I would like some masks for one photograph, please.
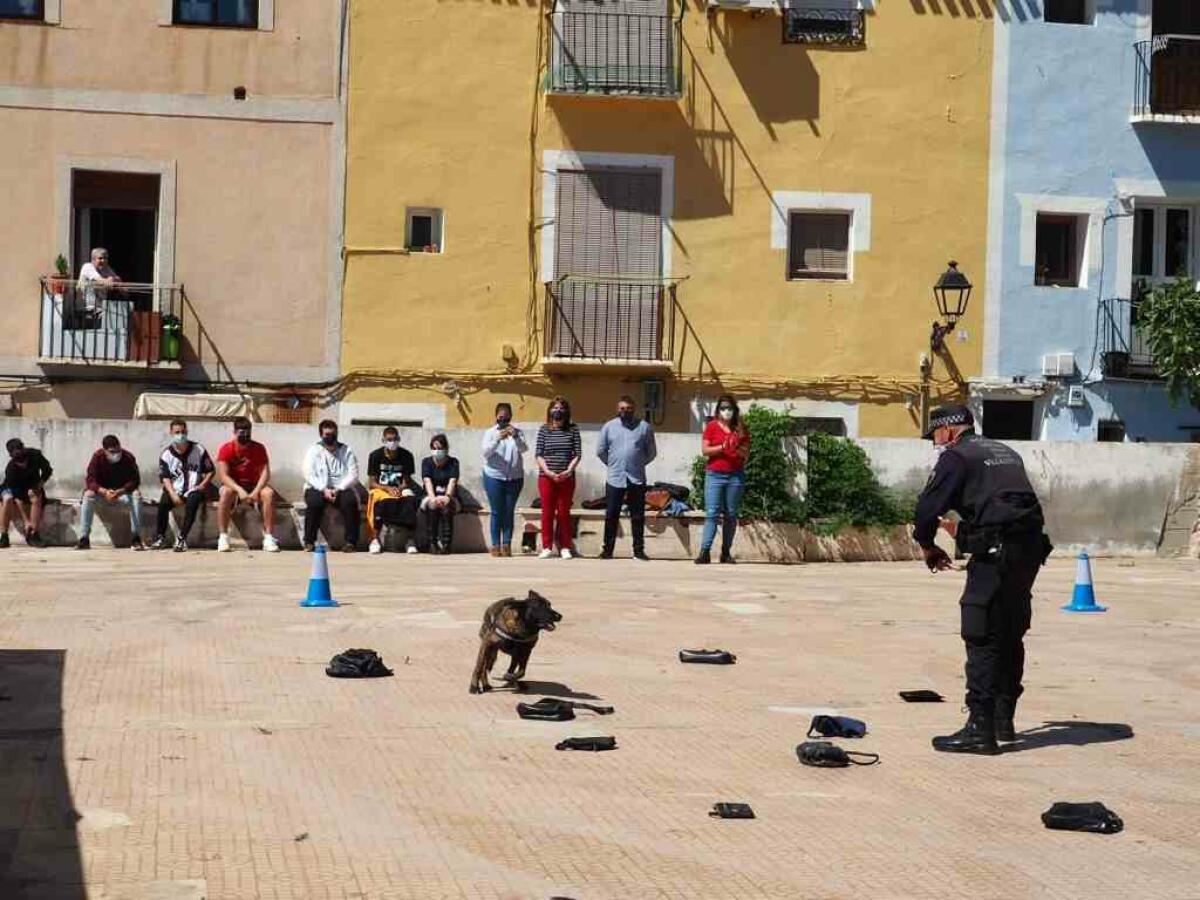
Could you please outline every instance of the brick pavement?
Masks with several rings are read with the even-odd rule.
[[[0,897],[108,900],[247,900],[251,898],[785,898],[1200,897],[1200,840],[1195,822],[1200,758],[1200,563],[1096,560],[1095,578],[1107,615],[1071,618],[1056,609],[1070,594],[1072,561],[1053,562],[1037,585],[1026,698],[1017,719],[1028,734],[1019,751],[988,759],[934,754],[928,737],[960,725],[961,657],[955,622],[960,573],[931,576],[918,564],[698,567],[689,564],[330,555],[337,610],[300,610],[310,559],[302,555],[33,551],[15,547],[0,560]],[[519,721],[511,694],[467,695],[479,619],[487,602],[532,587],[548,595],[566,619],[536,650],[528,676],[546,692],[592,694],[616,706],[615,716],[556,724]],[[881,766],[847,770],[804,769],[793,756],[812,712],[825,707],[866,719],[872,732],[860,745],[883,755]],[[1038,815],[1055,800],[1103,800],[1126,819],[1126,832],[1112,837],[1047,832]],[[330,655],[349,646],[375,647],[397,674],[371,682],[329,680],[322,670]],[[615,733],[621,749],[607,754],[558,753],[552,747],[562,735]],[[681,646],[725,647],[740,655],[735,667],[685,667],[674,659]],[[717,799],[751,802],[757,821],[718,821],[705,813]],[[944,705],[905,705],[894,694],[908,687],[933,687],[952,699]],[[1126,740],[1084,722],[1128,724],[1136,735]]]

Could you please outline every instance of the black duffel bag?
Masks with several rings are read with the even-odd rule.
[[[367,678],[392,676],[393,672],[385,666],[379,654],[369,649],[350,649],[334,656],[325,671],[328,676],[340,678]]]

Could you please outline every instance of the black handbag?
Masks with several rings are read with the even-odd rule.
[[[1123,830],[1123,820],[1100,802],[1081,803],[1055,802],[1041,817],[1045,827],[1049,829],[1079,831],[1106,834],[1114,834]]]
[[[679,660],[683,663],[693,663],[723,665],[735,664],[736,656],[728,651],[720,650],[684,650],[679,651]]]
[[[860,765],[872,765],[879,762],[878,754],[847,751],[829,742],[804,742],[796,747],[796,753],[800,762],[805,765],[816,767],[846,767],[851,764]],[[863,757],[866,761],[855,758]]]
[[[867,731],[866,723],[856,719],[848,717],[819,714],[814,716],[810,724],[807,736],[811,738],[819,736],[827,737],[860,738],[866,735]]]
[[[919,689],[917,690],[907,690],[899,692],[899,696],[907,702],[943,702],[943,696],[934,691],[926,689]]]
[[[748,804],[735,802],[719,802],[714,804],[713,810],[709,812],[709,816],[725,819],[754,819],[756,817],[752,809]]]
[[[384,665],[378,653],[369,649],[350,649],[334,656],[325,671],[328,676],[340,678],[365,678],[390,676],[394,673]]]
[[[560,750],[605,751],[617,749],[615,737],[609,736],[596,736],[594,737],[576,737],[568,738],[556,744],[555,749]]]

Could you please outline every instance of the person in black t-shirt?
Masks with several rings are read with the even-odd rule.
[[[25,521],[25,540],[31,547],[42,547],[46,546],[38,533],[46,501],[44,483],[51,477],[53,470],[43,454],[37,449],[25,447],[19,438],[11,438],[5,445],[10,458],[0,488],[0,548],[9,547],[8,527],[18,507]]]
[[[449,455],[448,438],[443,434],[437,434],[431,439],[430,446],[432,453],[422,461],[421,473],[425,494],[420,507],[425,513],[432,554],[449,554],[451,550],[454,518],[460,506],[457,494],[460,471],[459,460]]]
[[[383,430],[383,446],[372,452],[368,459],[369,488],[367,510],[367,526],[370,539],[369,553],[380,553],[383,549],[383,526],[392,526],[401,530],[407,552],[416,553],[417,549],[411,535],[416,523],[417,496],[413,480],[415,464],[413,455],[399,444],[399,431],[391,425]]]

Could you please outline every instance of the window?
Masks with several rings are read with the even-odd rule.
[[[1044,286],[1081,287],[1081,269],[1086,232],[1087,216],[1038,213],[1036,222],[1035,273],[1035,284]]]
[[[985,437],[1001,440],[1033,440],[1033,421],[1034,405],[1032,401],[1018,400],[983,400],[982,430]]]
[[[27,19],[39,21],[44,20],[44,0],[0,0],[0,19]]]
[[[789,217],[788,280],[815,279],[849,280],[851,214],[847,212],[790,212]]]
[[[1195,236],[1192,224],[1198,208],[1187,206],[1140,206],[1135,211],[1134,222],[1132,275],[1151,284],[1172,280],[1180,275],[1189,275],[1194,267],[1192,263]]]
[[[1097,442],[1124,442],[1126,435],[1125,426],[1122,420],[1102,420],[1098,422],[1097,435]]]
[[[833,2],[824,7],[817,8],[806,6],[790,7],[783,9],[783,43],[850,45],[860,46],[865,44],[866,19],[863,10],[855,8],[837,8]]]
[[[1093,11],[1091,7],[1091,0],[1044,0],[1044,21],[1051,23],[1091,25],[1093,20]]]
[[[439,253],[443,252],[443,217],[441,209],[427,208],[408,208],[406,212],[405,245],[410,252]]]
[[[173,23],[179,25],[196,25],[245,28],[258,28],[258,0],[174,0]]]

